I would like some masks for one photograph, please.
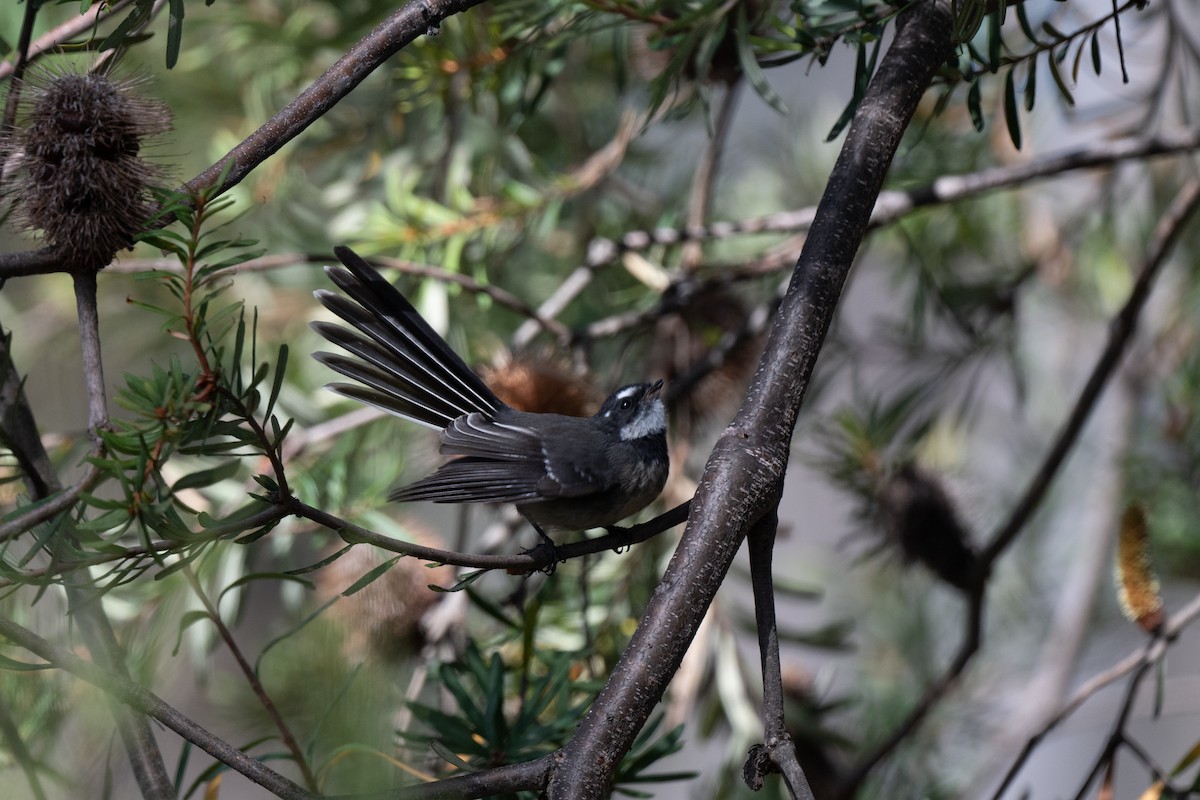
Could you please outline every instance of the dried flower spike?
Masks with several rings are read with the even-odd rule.
[[[1146,631],[1152,633],[1157,631],[1164,622],[1163,601],[1159,591],[1159,582],[1153,568],[1150,552],[1150,546],[1144,509],[1135,502],[1127,507],[1122,517],[1119,533],[1115,570],[1119,601],[1126,617],[1135,622]]]
[[[160,177],[162,170],[138,157],[146,139],[170,129],[170,115],[164,105],[133,93],[133,81],[117,81],[103,74],[57,74],[44,72],[26,80],[24,101],[29,108],[14,140],[14,192],[21,224],[28,229],[41,231],[47,240],[62,252],[72,269],[101,269],[109,263],[117,251],[131,245],[132,237],[146,221],[150,207],[148,192],[150,182]]]
[[[505,403],[521,411],[537,413],[555,413],[570,416],[589,416],[595,412],[598,406],[593,387],[583,378],[575,374],[565,363],[550,356],[523,354],[502,357],[496,365],[482,371],[481,376],[490,389]]]
[[[981,578],[982,565],[953,504],[935,476],[909,463],[900,468],[883,486],[878,498],[880,520],[887,535],[902,551],[907,559],[920,561],[947,583],[964,591],[972,591]]]

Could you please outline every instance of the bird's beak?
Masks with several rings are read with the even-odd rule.
[[[644,396],[648,398],[657,396],[664,385],[663,380],[660,379],[651,385]]]

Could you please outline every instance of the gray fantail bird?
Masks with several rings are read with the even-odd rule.
[[[392,492],[393,501],[427,500],[443,503],[512,503],[544,537],[547,529],[575,531],[611,526],[645,507],[660,494],[668,474],[665,407],[659,395],[663,382],[630,384],[615,391],[592,418],[517,411],[500,401],[399,292],[351,249],[337,246],[334,251],[345,267],[325,267],[326,274],[347,296],[324,290],[315,291],[316,299],[355,330],[325,321],[311,325],[323,337],[355,357],[320,352],[313,357],[358,384],[330,383],[331,390],[441,432],[440,453],[455,457],[428,477]]]

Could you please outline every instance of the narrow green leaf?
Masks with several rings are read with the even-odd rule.
[[[1177,763],[1171,770],[1170,775],[1173,777],[1177,776],[1186,770],[1200,758],[1200,741],[1197,741]],[[1200,780],[1200,775],[1197,779]]]
[[[1005,102],[1004,106],[1006,122],[1011,141],[1016,149],[1020,151],[1022,144],[1022,136],[1020,122],[1020,114],[1017,101],[1014,74],[1016,69],[1009,69],[1005,79]]]
[[[176,797],[179,797],[183,787],[183,782],[192,749],[192,742],[185,740],[178,759],[173,782]]]
[[[312,581],[286,572],[262,572],[242,576],[221,590],[215,603],[218,608],[225,594],[231,591],[254,581],[267,579],[279,581],[289,581],[298,583],[310,589],[314,588]]]
[[[1042,21],[1042,29],[1047,33],[1054,37],[1058,41],[1069,40],[1068,36],[1059,30],[1048,21]]]
[[[758,95],[775,110],[782,115],[787,115],[787,108],[780,97],[769,83],[759,63],[750,39],[749,23],[744,4],[738,4],[735,40],[739,63],[743,72]]]
[[[373,568],[355,582],[348,588],[342,592],[342,596],[350,596],[361,590],[374,581],[396,564],[404,556],[400,555],[392,558],[380,564]]]
[[[271,418],[274,407],[283,385],[283,381],[286,370],[289,350],[287,343],[282,343],[279,348],[275,369],[275,373],[266,409],[263,415],[265,419]]]
[[[1038,72],[1038,68],[1036,59],[1031,59],[1028,66],[1026,83],[1024,91],[1025,101],[1025,107],[1027,111],[1032,111],[1035,103],[1036,87],[1036,81]]]
[[[334,597],[300,620],[297,624],[286,630],[278,636],[267,643],[259,654],[254,665],[254,674],[259,675],[263,659],[272,648],[279,643],[289,639],[315,619],[336,602],[338,598]]]
[[[982,132],[985,126],[985,122],[981,108],[981,93],[980,82],[977,78],[971,85],[967,98],[967,106],[973,125],[977,131]]]
[[[1098,32],[1092,36],[1090,45],[1093,70],[1096,76],[1101,76],[1101,50],[1098,38]]]
[[[1002,4],[997,4],[997,9],[988,15],[988,30],[987,37],[988,59],[988,71],[994,74],[998,72],[1000,65],[1002,39],[1001,32],[1000,8],[1003,8]]]
[[[1068,105],[1074,106],[1075,102],[1072,95],[1060,73],[1058,63],[1054,57],[1047,59],[1052,77],[1061,94]]]
[[[1023,32],[1031,44],[1037,45],[1039,41],[1038,37],[1029,22],[1025,9],[1025,3],[1016,3],[1015,6],[1019,24]]]
[[[1078,85],[1079,75],[1083,57],[1086,49],[1081,45],[1077,50],[1072,64],[1072,68],[1071,72],[1072,76],[1072,82]]]
[[[307,574],[318,570],[332,563],[356,545],[349,544],[333,553],[333,554],[315,563],[307,566],[287,571],[283,574],[293,576]]]
[[[232,460],[207,470],[203,470],[185,475],[174,483],[171,488],[172,493],[188,489],[200,488],[210,486],[233,477],[238,471],[241,465],[238,460]]]
[[[430,746],[436,754],[450,764],[469,773],[474,771],[471,767],[453,752],[443,746],[438,741],[434,740],[430,742]]]
[[[51,669],[55,668],[52,664],[23,662],[4,655],[0,653],[0,670],[15,671],[38,671]]]
[[[206,610],[192,610],[187,612],[181,617],[177,633],[177,638],[172,653],[172,657],[177,656],[181,646],[183,636],[187,629],[200,620],[212,619]]]
[[[433,591],[443,593],[456,592],[465,589],[490,570],[477,570],[471,572],[463,573],[458,582],[449,588],[437,586],[432,584],[427,586]]]

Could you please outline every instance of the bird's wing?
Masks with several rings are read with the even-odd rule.
[[[568,422],[566,431],[557,430],[563,423],[553,419],[540,419],[541,432],[517,423],[497,421],[477,412],[454,420],[442,435],[441,453],[457,457],[426,478],[397,490],[390,497],[396,501],[426,500],[451,503],[474,502],[498,502],[527,503],[560,498],[585,496],[607,488],[602,481],[605,454],[597,436],[588,428]],[[563,446],[569,439],[571,447],[566,453]]]

